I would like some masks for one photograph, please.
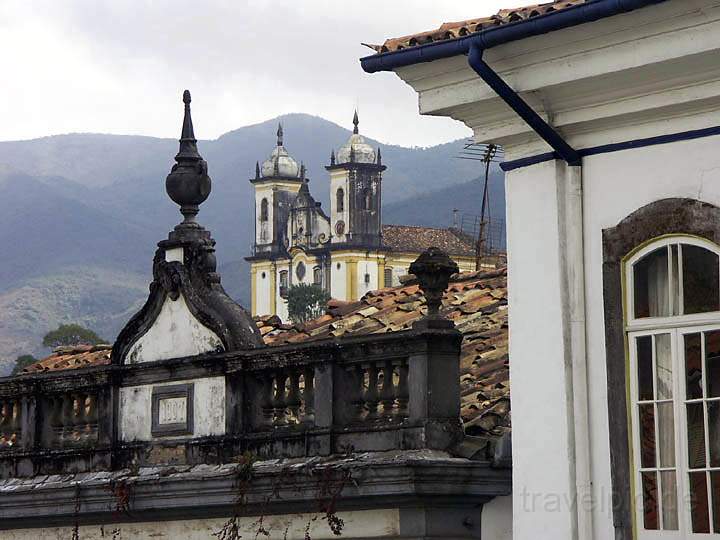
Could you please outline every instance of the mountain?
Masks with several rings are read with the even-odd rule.
[[[39,342],[46,331],[62,322],[81,322],[111,340],[146,295],[154,247],[182,217],[165,193],[164,181],[177,151],[177,140],[147,137],[94,134],[70,134],[25,141],[0,142],[0,243],[5,251],[0,263],[0,373],[9,369],[15,356],[24,353],[44,354]],[[248,179],[254,174],[255,162],[265,160],[274,146],[277,122],[284,124],[285,144],[292,156],[306,164],[314,196],[326,206],[329,198],[329,179],[324,167],[333,148],[337,149],[350,136],[350,131],[316,116],[293,114],[229,132],[214,140],[200,140],[197,147],[208,162],[214,189],[197,217],[217,239],[219,268],[227,291],[247,306],[249,273],[244,258],[249,252],[254,230],[253,191]],[[387,169],[383,179],[384,222],[448,227],[452,222],[453,207],[467,214],[479,214],[481,182],[474,180],[480,172],[480,163],[455,158],[462,149],[462,141],[428,148],[407,148],[367,141],[381,148]],[[499,216],[504,210],[504,203],[493,186],[491,200]],[[492,185],[502,185],[495,170]]]

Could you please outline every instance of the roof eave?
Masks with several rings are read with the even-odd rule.
[[[410,48],[377,54],[361,58],[361,65],[365,72],[391,71],[406,66],[467,54],[472,44],[476,44],[480,49],[485,50],[503,44],[583,24],[667,1],[665,0],[590,0],[589,2],[505,25],[486,29],[469,36],[445,41],[430,43]]]

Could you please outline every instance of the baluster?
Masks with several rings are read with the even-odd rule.
[[[62,435],[62,427],[63,401],[61,396],[51,396],[46,401],[48,409],[49,425],[48,435],[50,439],[47,444],[51,446],[56,446],[61,443]]]
[[[372,420],[376,419],[378,415],[379,396],[378,389],[378,371],[375,363],[362,365],[368,374],[368,385],[365,391],[364,400],[368,412],[366,418]]]
[[[10,426],[11,434],[11,441],[12,445],[18,444],[20,436],[21,424],[21,410],[20,406],[21,404],[20,400],[15,400],[11,401],[11,422]]]
[[[303,399],[304,409],[303,422],[310,424],[314,423],[315,417],[315,407],[314,376],[314,367],[306,367],[304,371],[304,378]]]
[[[282,369],[275,374],[275,392],[273,401],[274,417],[274,425],[280,427],[288,426],[287,417],[287,413],[286,409],[287,405],[286,396],[286,384],[287,376]]]
[[[291,413],[290,422],[295,423],[299,423],[299,414],[301,403],[299,385],[300,375],[298,369],[294,369],[290,372],[289,379],[289,389],[287,395],[287,401],[286,405],[290,412]]]
[[[86,401],[85,412],[87,437],[93,439],[97,438],[98,432],[97,397],[97,394],[88,394]]]
[[[72,441],[72,436],[74,429],[74,400],[72,394],[62,394],[60,397],[61,404],[60,431],[60,443],[62,447],[67,443]]]
[[[394,369],[391,360],[385,360],[381,365],[383,380],[380,394],[380,398],[382,405],[382,417],[389,418],[392,416],[395,399],[394,380],[393,382]]]
[[[5,447],[9,446],[9,439],[8,430],[9,426],[8,401],[0,401],[0,447]]]
[[[397,401],[397,415],[403,418],[406,418],[408,414],[408,404],[409,400],[408,387],[408,376],[409,370],[407,360],[403,358],[399,363],[398,371],[399,375],[398,383],[396,391]]]
[[[262,387],[262,397],[261,401],[262,421],[263,426],[272,428],[274,415],[272,393],[273,395],[273,377],[269,374],[265,373],[260,376]]]
[[[350,382],[352,390],[349,395],[351,407],[350,414],[350,422],[357,422],[361,421],[365,412],[364,403],[364,369],[359,365],[351,365],[346,368]]]
[[[85,406],[86,397],[86,393],[73,393],[70,398],[72,403],[72,438],[73,442],[80,442],[85,436],[85,431],[87,426]]]

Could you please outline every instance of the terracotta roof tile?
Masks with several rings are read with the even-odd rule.
[[[413,34],[397,38],[389,38],[381,45],[374,45],[364,44],[380,53],[391,52],[435,42],[457,39],[494,27],[501,26],[522,21],[585,3],[588,0],[556,0],[552,2],[541,3],[513,9],[502,9],[496,14],[491,16],[471,19],[461,21],[444,23],[438,29]]]
[[[468,434],[499,437],[510,429],[508,335],[506,269],[491,271],[457,274],[452,279],[444,298],[441,313],[454,321],[464,336],[460,358],[462,414]],[[257,317],[256,322],[266,343],[270,345],[282,345],[330,338],[345,335],[363,335],[408,329],[426,313],[425,301],[414,281],[409,281],[404,285],[371,292],[358,301],[349,303],[334,300],[330,302],[328,313],[301,326],[282,324],[278,317]],[[100,345],[59,349],[50,356],[26,368],[26,372],[58,370],[109,364],[110,345]]]
[[[412,226],[393,225],[382,225],[383,244],[395,251],[402,252],[422,252],[430,247],[436,247],[442,249],[450,255],[456,255],[473,257],[475,253],[475,244],[473,238],[457,229],[451,228],[446,229]]]
[[[59,347],[55,349],[51,355],[23,369],[23,373],[30,373],[70,369],[74,369],[91,366],[106,365],[110,363],[110,354],[112,346],[105,344],[99,345],[80,345],[68,347]]]

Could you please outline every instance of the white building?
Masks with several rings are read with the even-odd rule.
[[[473,129],[476,141],[502,144],[506,155],[511,370],[513,422],[513,533],[515,539],[618,539],[701,538],[720,533],[720,387],[719,353],[720,305],[718,257],[720,247],[720,4],[717,0],[573,0],[503,11],[496,17],[443,25],[437,30],[388,41],[362,63],[367,71],[392,70],[418,92],[421,114],[455,117]]]

